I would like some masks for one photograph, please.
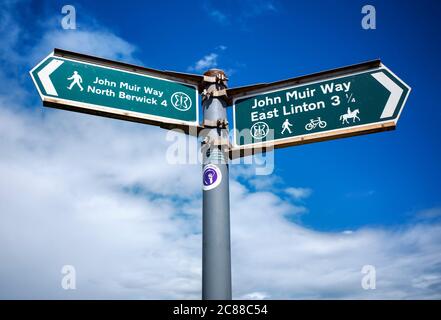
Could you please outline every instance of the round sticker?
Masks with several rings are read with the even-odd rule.
[[[208,164],[204,166],[203,171],[203,190],[209,190],[213,189],[219,185],[222,179],[222,174],[219,168],[216,166],[212,164]]]

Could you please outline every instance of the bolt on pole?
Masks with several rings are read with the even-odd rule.
[[[231,300],[232,296],[231,281],[230,219],[229,188],[228,147],[228,124],[226,110],[226,83],[227,79],[223,70],[211,69],[204,74],[204,90],[202,94],[202,101],[204,118],[204,140],[201,147],[203,166],[203,212],[202,217],[203,221],[202,268],[202,300]]]

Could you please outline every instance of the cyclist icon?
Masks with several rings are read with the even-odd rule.
[[[310,119],[310,122],[305,125],[305,129],[308,131],[310,131],[314,129],[318,126],[322,129],[326,127],[327,125],[326,121],[320,119],[322,118],[318,117],[316,118],[318,119]]]
[[[71,90],[75,84],[79,87],[81,91],[83,91],[83,87],[81,85],[82,81],[83,81],[81,76],[79,75],[77,71],[74,71],[73,75],[70,77],[66,79],[69,80],[73,80],[69,86],[68,89]]]

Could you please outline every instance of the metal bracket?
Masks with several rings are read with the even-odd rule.
[[[201,145],[210,145],[211,143],[211,138],[209,136],[205,136],[201,143],[203,144]]]
[[[226,146],[228,147],[230,143],[228,138],[222,137],[218,139],[213,139],[212,144],[212,145],[217,146]]]
[[[203,81],[209,83],[216,83],[216,78],[218,77],[214,76],[208,76],[204,75],[203,77]]]
[[[227,129],[229,124],[227,119],[218,119],[216,123],[218,128]]]
[[[213,128],[228,129],[228,127],[229,123],[227,119],[224,119],[210,120],[207,119],[203,121],[203,125],[204,127]]]
[[[201,140],[202,145],[225,146],[230,146],[230,143],[228,130],[227,125],[228,127],[228,122],[224,119],[220,119],[216,121],[212,121],[208,123],[204,123],[204,125],[211,125],[209,128],[211,127],[212,129],[216,128],[221,131],[219,133],[214,136],[210,134],[210,131],[201,131],[201,133],[200,137],[204,139]]]
[[[223,73],[219,73],[215,76],[210,76],[204,75],[203,77],[203,81],[209,83],[213,83],[224,84],[225,86],[225,82],[229,80],[228,79]]]
[[[205,136],[201,143],[202,144],[202,148],[208,148],[214,146],[218,147],[222,147],[223,150],[228,152],[230,151],[232,147],[230,142],[228,138],[222,137],[223,138],[214,139],[208,136]]]
[[[218,89],[204,89],[201,94],[202,96],[202,101],[206,101],[205,100],[210,98],[211,97],[218,97],[227,96],[227,92],[226,89],[216,90]]]
[[[217,121],[215,120],[211,120],[206,119],[203,121],[203,125],[204,127],[213,128],[217,128]]]

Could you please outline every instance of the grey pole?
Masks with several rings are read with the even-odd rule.
[[[231,278],[230,224],[229,187],[229,174],[227,149],[228,145],[228,125],[226,113],[225,89],[227,80],[223,71],[216,69],[211,69],[204,74],[204,84],[205,88],[203,95],[204,126],[209,129],[204,132],[205,138],[201,148],[203,164],[203,214],[202,275],[202,300],[228,300],[232,299]]]

